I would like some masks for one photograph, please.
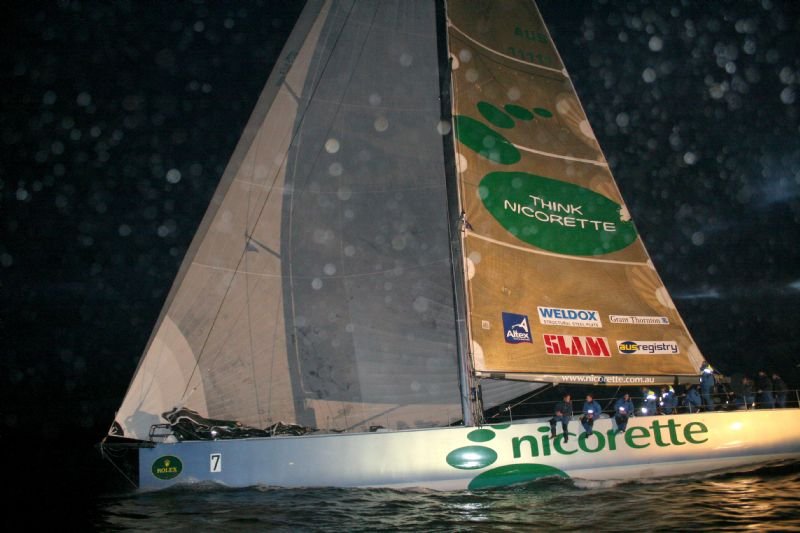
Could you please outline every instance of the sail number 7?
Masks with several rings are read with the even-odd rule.
[[[222,472],[222,453],[211,453],[210,456],[210,472],[215,473]]]

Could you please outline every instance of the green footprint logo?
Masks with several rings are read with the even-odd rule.
[[[569,478],[567,474],[559,469],[547,465],[527,463],[506,465],[484,471],[472,479],[468,485],[468,490],[478,490],[495,488],[524,483],[544,477],[558,477]],[[446,456],[446,463],[455,468],[465,470],[478,470],[491,465],[497,461],[497,452],[490,447],[479,445],[470,445],[455,449]],[[467,434],[467,439],[476,443],[483,443],[493,440],[496,436],[495,430],[502,430],[508,428],[510,424],[493,425],[490,429],[476,429]]]
[[[483,157],[493,162],[505,165],[510,165],[518,162],[522,158],[519,150],[501,134],[480,121],[464,115],[457,115],[455,119],[456,125],[456,135],[460,142]],[[488,102],[480,101],[476,107],[485,120],[497,128],[510,129],[516,126],[514,118],[524,121],[553,118],[552,112],[544,108],[536,107],[531,110],[515,104],[506,104],[503,110]]]

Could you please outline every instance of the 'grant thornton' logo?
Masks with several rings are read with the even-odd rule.
[[[154,461],[152,468],[152,472],[155,477],[164,480],[172,479],[178,476],[182,471],[182,463],[180,459],[174,456],[162,456]]]
[[[605,454],[619,452],[628,456],[632,450],[702,444],[708,442],[708,427],[701,422],[695,421],[683,424],[671,418],[666,420],[654,419],[646,426],[631,426],[623,433],[618,433],[614,427],[604,432],[595,430],[589,436],[582,431],[577,434],[569,432],[570,439],[566,442],[559,436],[555,439],[549,438],[550,427],[544,424],[536,428],[536,434],[520,434],[520,432],[504,432],[506,437],[495,440],[498,431],[510,428],[510,424],[495,425],[470,431],[466,436],[473,444],[452,450],[444,459],[451,467],[461,470],[474,470],[477,474],[467,485],[472,490],[500,487],[529,482],[544,477],[570,477],[567,473],[553,466],[528,461],[533,460],[548,462],[557,461],[563,466],[568,456],[575,456],[576,468],[580,470],[587,467],[586,459],[579,459],[580,455],[587,454],[594,456],[599,469],[605,461],[616,462]]]
[[[504,330],[505,341],[512,344],[523,343],[532,343],[532,338],[530,332],[528,316],[524,315],[504,312],[502,314]]]

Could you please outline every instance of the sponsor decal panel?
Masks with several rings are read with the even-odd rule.
[[[159,479],[166,480],[172,479],[180,475],[182,468],[182,462],[178,457],[172,456],[162,456],[155,460],[152,466],[151,470],[154,476]]]
[[[669,325],[669,318],[662,316],[641,316],[619,315],[609,315],[609,319],[611,323],[621,324],[642,325]]]
[[[550,428],[545,424],[539,426],[535,432],[519,436],[503,434],[511,425],[501,424],[474,430],[466,434],[470,444],[450,451],[444,459],[454,469],[475,471],[477,475],[469,483],[468,489],[481,489],[508,486],[545,477],[570,477],[567,473],[544,463],[548,457],[569,456],[576,454],[617,453],[628,454],[632,450],[703,445],[709,442],[712,436],[707,425],[698,421],[688,422],[672,418],[662,419],[654,419],[646,425],[634,425],[621,434],[615,427],[604,432],[595,430],[588,435],[582,430],[577,433],[569,432],[569,442],[558,439],[548,440]]]
[[[538,306],[538,311],[540,323],[544,325],[580,327],[601,328],[602,324],[597,311],[593,310],[573,309],[564,308],[544,307]]]
[[[624,249],[636,240],[637,233],[623,206],[595,191],[564,181],[523,172],[491,172],[481,180],[478,191],[484,205],[491,215],[510,233],[523,242],[555,253],[580,256],[599,256]]]
[[[632,355],[637,354],[663,355],[666,354],[676,354],[680,353],[678,344],[674,341],[657,341],[627,340],[625,341],[617,341],[617,347],[620,354]]]
[[[532,337],[530,331],[528,316],[520,314],[506,312],[502,312],[502,316],[504,329],[504,335],[506,343],[514,344],[523,343],[532,343]]]
[[[611,357],[610,348],[607,339],[603,337],[577,336],[552,334],[544,334],[543,339],[547,354],[553,355],[577,356],[586,357]]]

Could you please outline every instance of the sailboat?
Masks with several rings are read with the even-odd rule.
[[[568,440],[550,439],[547,418],[488,425],[483,417],[488,408],[553,384],[621,387],[698,382],[701,355],[646,251],[536,4],[521,0],[380,1],[308,0],[263,90],[182,265],[108,436],[134,443],[138,457],[138,485],[145,490],[209,481],[228,486],[429,488],[447,490],[492,488],[554,476],[593,480],[619,480],[681,475],[800,457],[798,409],[695,413],[633,418],[622,433],[610,418],[600,418],[588,435],[572,420]]]

